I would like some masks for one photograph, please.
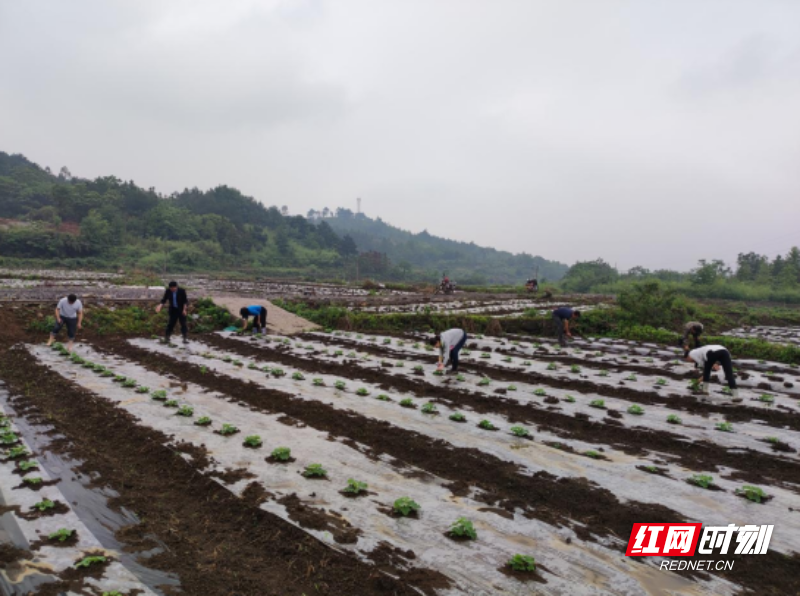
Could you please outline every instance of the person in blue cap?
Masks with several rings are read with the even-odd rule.
[[[266,334],[266,329],[267,311],[266,307],[258,305],[251,305],[251,306],[240,308],[240,315],[243,321],[242,329],[246,330],[249,316],[253,316],[253,326],[252,331],[254,334],[260,331],[262,334]]]

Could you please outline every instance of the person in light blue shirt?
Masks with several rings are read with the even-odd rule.
[[[251,305],[251,306],[240,308],[240,315],[242,318],[242,326],[243,330],[246,330],[249,316],[253,316],[253,324],[252,331],[254,334],[259,332],[266,335],[266,329],[267,311],[266,307],[258,305]]]

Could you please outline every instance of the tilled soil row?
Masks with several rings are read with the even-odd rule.
[[[554,525],[570,526],[582,539],[591,540],[596,536],[613,536],[626,540],[634,519],[681,520],[680,514],[666,507],[633,501],[622,503],[608,490],[593,486],[583,479],[559,478],[542,470],[532,476],[521,474],[519,466],[475,449],[455,447],[445,441],[394,426],[390,422],[364,417],[354,412],[339,410],[320,402],[308,402],[281,391],[268,388],[230,376],[205,373],[172,357],[142,349],[123,341],[106,340],[98,343],[100,348],[160,374],[170,374],[180,379],[231,396],[244,404],[269,413],[283,413],[313,428],[366,445],[375,457],[385,454],[453,482],[450,486],[455,495],[466,495],[472,486],[482,489],[472,498],[513,511],[518,507],[532,517]]]
[[[170,437],[137,424],[135,417],[94,394],[64,380],[61,376],[39,363],[24,349],[11,349],[4,354],[0,371],[20,409],[35,412],[65,437],[52,446],[84,462],[80,471],[121,494],[111,504],[137,512],[143,522],[121,529],[121,540],[127,544],[152,544],[151,534],[167,545],[165,550],[147,560],[146,566],[178,574],[183,593],[210,596],[278,596],[310,594],[366,594],[383,596],[416,595],[415,586],[429,594],[449,581],[436,572],[391,570],[399,579],[387,577],[368,564],[332,550],[290,524],[237,497],[195,467],[203,467],[208,461],[203,450],[185,444],[170,448]],[[182,452],[191,456],[191,464],[181,457]]]
[[[387,389],[392,389],[447,403],[451,406],[468,406],[480,413],[505,415],[509,420],[536,425],[539,431],[546,430],[567,439],[576,439],[592,444],[605,444],[633,455],[642,455],[652,451],[671,455],[684,467],[698,471],[718,471],[718,465],[736,469],[736,479],[758,484],[771,484],[785,481],[795,484],[800,476],[800,462],[751,450],[731,452],[726,448],[709,442],[688,442],[685,437],[670,432],[649,430],[643,427],[625,427],[617,420],[609,418],[605,424],[577,416],[573,416],[496,396],[488,396],[462,389],[384,373],[379,369],[367,369],[347,362],[337,363],[317,360],[292,353],[282,346],[269,350],[213,335],[204,337],[205,342],[218,348],[251,358],[267,358],[288,366],[300,366],[315,372],[361,379]]]
[[[562,377],[553,377],[532,371],[496,367],[477,362],[469,361],[464,367],[497,380],[510,382],[541,383],[552,387],[616,398],[638,404],[655,404],[679,411],[683,411],[703,416],[711,414],[721,414],[730,422],[749,422],[753,420],[761,421],[770,426],[781,429],[800,430],[800,417],[793,412],[785,412],[779,409],[753,408],[739,404],[716,404],[700,401],[694,397],[675,394],[664,396],[653,393],[646,393],[622,386],[601,385],[582,379],[566,379]],[[406,359],[414,355],[382,346],[371,346],[338,337],[330,338],[319,335],[302,335],[305,340],[318,342],[334,347],[346,346],[363,352],[385,358]]]

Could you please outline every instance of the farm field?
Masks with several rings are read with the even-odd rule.
[[[297,594],[527,595],[532,594],[794,594],[800,590],[800,370],[796,364],[737,358],[739,398],[733,401],[716,378],[710,396],[695,395],[688,382],[697,375],[673,346],[606,338],[578,338],[563,350],[549,337],[469,334],[459,375],[436,375],[436,356],[421,333],[378,334],[339,330],[253,336],[220,331],[193,335],[189,345],[167,345],[148,333],[85,333],[71,355],[57,344],[49,349],[24,323],[39,306],[0,303],[4,350],[0,364],[3,445],[0,458],[1,593],[15,594]],[[660,570],[660,559],[624,556],[633,523],[699,522],[709,526],[774,524],[767,555],[695,555],[734,563],[730,569],[705,573]],[[459,296],[433,303],[442,311],[504,315],[517,309],[553,308],[514,298],[470,301]],[[379,306],[386,315],[427,303],[418,296]],[[772,336],[797,336],[797,329],[779,328]],[[61,528],[73,532],[61,543]]]

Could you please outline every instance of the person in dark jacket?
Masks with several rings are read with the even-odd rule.
[[[164,305],[168,303],[168,311],[169,317],[165,333],[165,339],[166,343],[170,343],[170,338],[177,322],[180,322],[182,336],[184,345],[188,343],[187,311],[188,309],[188,298],[185,290],[178,287],[177,281],[170,281],[163,297],[160,303],[156,308],[156,312],[160,312]]]
[[[561,347],[568,345],[567,344],[566,337],[572,338],[570,327],[570,321],[579,318],[581,314],[581,312],[565,306],[554,310],[552,313],[553,320],[556,336]]]

